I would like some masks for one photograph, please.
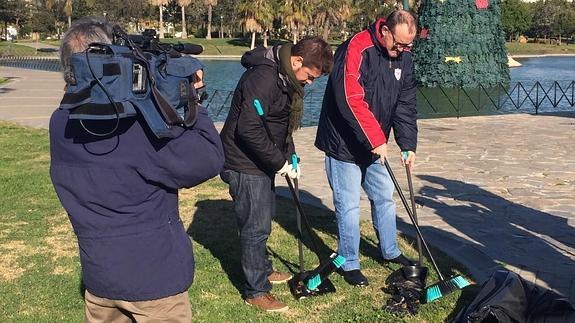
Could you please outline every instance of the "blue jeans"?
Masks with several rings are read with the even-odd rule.
[[[246,281],[244,289],[244,296],[249,299],[269,292],[272,286],[267,277],[272,273],[272,265],[267,255],[267,241],[271,231],[271,222],[275,214],[275,197],[274,184],[271,178],[267,176],[252,175],[229,170],[225,170],[221,175],[222,179],[229,184],[229,191],[233,200],[239,232],[241,247],[241,264]]]
[[[379,241],[379,247],[384,258],[389,259],[395,258],[401,254],[397,244],[396,235],[396,222],[395,203],[393,199],[393,183],[385,167],[381,165],[379,160],[370,165],[360,166],[354,163],[341,161],[326,155],[325,160],[325,167],[330,186],[332,190],[339,235],[338,244],[338,253],[347,259],[342,269],[346,271],[360,269],[359,258],[360,228],[359,224],[360,212],[360,188],[364,189],[370,201],[373,226]]]

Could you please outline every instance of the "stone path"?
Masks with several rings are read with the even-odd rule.
[[[414,170],[414,183],[419,206],[417,211],[424,234],[429,243],[439,248],[467,267],[477,281],[482,281],[496,268],[502,265],[517,272],[525,278],[542,286],[556,290],[568,296],[575,302],[575,111],[571,113],[535,116],[526,114],[419,120],[420,134],[417,166]],[[12,78],[12,82],[0,87],[0,119],[8,120],[33,127],[47,128],[50,113],[57,107],[62,96],[64,83],[59,73],[24,70],[0,67],[0,77]],[[331,192],[325,176],[322,153],[313,147],[316,127],[309,127],[297,132],[295,138],[298,151],[302,158],[302,175],[300,186],[305,202],[333,209]],[[406,193],[405,174],[399,163],[399,152],[393,143],[389,148],[391,164]],[[415,234],[398,199],[399,230],[410,235]],[[363,218],[369,218],[369,203],[364,195],[362,202]],[[280,194],[287,195],[287,188],[278,187]]]

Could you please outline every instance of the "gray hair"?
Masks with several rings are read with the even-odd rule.
[[[64,36],[60,48],[60,59],[63,69],[63,76],[66,83],[70,84],[74,82],[74,76],[70,61],[72,54],[85,51],[90,43],[106,43],[111,44],[113,37],[113,30],[114,24],[105,21],[97,18],[82,18],[74,23]]]

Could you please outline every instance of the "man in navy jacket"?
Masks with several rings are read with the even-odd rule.
[[[197,121],[191,128],[180,128],[176,138],[159,140],[150,132],[141,116],[120,119],[118,129],[108,136],[100,137],[89,134],[85,129],[113,129],[116,121],[94,121],[81,125],[78,120],[69,120],[69,110],[57,109],[52,115],[50,122],[51,179],[60,200],[68,214],[78,241],[82,271],[82,280],[85,287],[85,321],[90,322],[129,322],[136,320],[187,322],[191,321],[191,309],[187,291],[192,284],[194,272],[194,263],[191,240],[187,234],[178,212],[178,189],[197,185],[218,174],[223,166],[224,156],[218,133],[204,108],[199,108]],[[84,51],[91,42],[111,43],[113,25],[93,20],[80,20],[69,30],[63,40],[61,49],[65,80],[69,85],[72,81],[69,61],[72,53]]]
[[[393,184],[383,164],[387,151],[387,140],[393,127],[396,141],[402,151],[407,153],[407,159],[402,162],[412,167],[414,162],[417,138],[416,109],[416,84],[412,55],[410,51],[416,32],[415,16],[406,11],[399,10],[390,14],[386,20],[379,19],[367,29],[355,35],[337,48],[335,55],[334,67],[328,81],[321,112],[315,145],[326,154],[325,167],[333,195],[339,234],[338,253],[347,259],[342,269],[344,278],[349,284],[364,286],[368,284],[367,278],[360,272],[359,255],[359,215],[360,187],[365,190],[371,202],[373,225],[379,240],[379,246],[384,259],[407,266],[413,262],[403,256],[397,246],[396,236],[395,205],[393,199]]]

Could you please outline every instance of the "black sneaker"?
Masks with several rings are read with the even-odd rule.
[[[387,259],[384,261],[389,262],[399,264],[403,266],[414,266],[416,263],[413,261],[405,257],[404,255],[400,254],[399,256],[391,259]]]
[[[363,275],[359,269],[357,270],[345,271],[341,270],[340,273],[343,277],[345,281],[349,284],[353,286],[368,286],[369,284],[367,278]]]

